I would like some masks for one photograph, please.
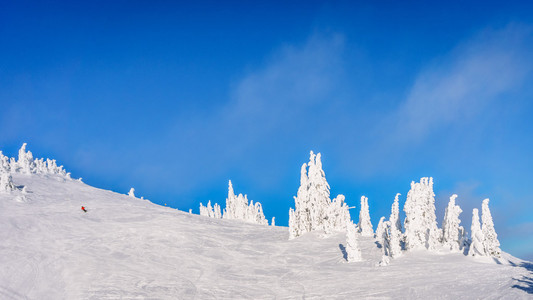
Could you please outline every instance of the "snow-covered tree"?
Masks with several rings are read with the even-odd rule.
[[[344,226],[347,228],[346,235],[346,246],[345,248],[347,256],[347,262],[353,262],[362,261],[362,258],[361,251],[358,244],[357,233],[356,226],[350,221]]]
[[[406,217],[404,225],[405,229],[405,244],[406,250],[425,248],[431,250],[436,249],[440,241],[440,232],[437,226],[435,211],[435,195],[433,191],[433,179],[425,177],[418,183],[412,182],[410,191],[408,193],[406,202],[404,206],[404,210]]]
[[[482,203],[482,230],[484,238],[483,244],[486,254],[495,257],[501,257],[500,243],[497,237],[496,231],[495,230],[493,221],[489,207],[489,199],[485,199]]]
[[[10,174],[6,172],[1,172],[0,175],[0,192],[10,192],[16,189],[15,185],[13,183],[12,178]]]
[[[305,232],[303,231],[302,231],[300,226],[296,222],[295,210],[292,208],[290,208],[289,213],[289,223],[288,221],[289,229],[289,239],[293,239],[299,236]]]
[[[213,215],[214,215],[214,213],[211,204],[210,200],[209,199],[207,206],[204,206],[201,202],[200,205],[199,209],[200,211],[200,215],[203,216],[209,217]]]
[[[2,151],[0,151],[0,173],[7,173],[11,172],[11,167],[9,159],[7,156],[3,155]]]
[[[479,219],[479,212],[476,207],[473,211],[472,221],[471,228],[471,240],[470,247],[468,253],[469,256],[486,256],[485,248],[483,244],[484,240],[484,236],[481,227]]]
[[[289,211],[289,227],[291,239],[314,230],[324,230],[326,233],[334,231],[346,231],[346,221],[350,219],[348,210],[348,206],[344,202],[344,196],[340,195],[332,202],[330,198],[330,187],[326,180],[324,172],[322,168],[321,153],[315,155],[312,150],[310,153],[310,160],[308,164],[303,164],[301,168],[301,175],[300,184],[295,201],[295,208]]]
[[[402,238],[401,225],[399,218],[399,194],[397,194],[391,207],[391,213],[389,219],[389,228],[385,227],[387,235],[387,241],[389,248],[389,255],[391,258],[395,258],[401,255],[402,248],[401,243]]]
[[[402,229],[401,223],[399,215],[399,198],[400,194],[398,193],[397,193],[394,200],[393,204],[391,208],[391,214],[389,220],[391,223],[391,224],[395,226],[397,230],[401,233]]]
[[[226,207],[222,216],[223,218],[227,219],[231,219],[242,220],[253,223],[268,225],[268,222],[265,217],[263,211],[261,203],[257,202],[254,205],[253,201],[248,201],[247,195],[240,194],[236,196],[230,179],[228,189],[228,196],[226,200]]]
[[[390,233],[391,225],[390,221],[386,221],[382,223],[383,231],[381,235],[382,245],[382,256],[381,261],[377,264],[380,266],[385,266],[389,264],[390,263],[391,253],[391,247],[390,240],[391,242],[391,237]]]
[[[257,202],[254,205],[253,201],[250,201],[250,203],[248,206],[248,210],[246,215],[245,218],[246,221],[253,223],[265,225],[268,225],[268,222],[265,217],[263,211],[261,203]]]
[[[275,217],[272,217],[271,223],[271,227],[272,225],[274,228],[275,224]]]
[[[18,153],[18,160],[13,157],[9,158],[5,156],[0,152],[0,171],[4,171],[13,173],[32,174],[54,175],[58,175],[70,180],[70,173],[67,173],[62,166],[58,167],[56,161],[42,158],[38,159],[34,159],[32,152],[26,150],[27,143],[24,143]]]
[[[402,254],[401,239],[402,235],[400,231],[391,223],[388,232],[388,240],[389,254],[391,258],[395,258],[401,255]]]
[[[20,173],[26,174],[30,174],[33,172],[34,164],[33,156],[31,152],[26,150],[27,143],[23,143],[22,147],[19,150],[18,159],[17,163]]]
[[[464,231],[460,225],[461,221],[459,218],[460,213],[462,212],[461,208],[454,203],[458,195],[454,194],[450,198],[447,208],[445,209],[445,213],[443,221],[442,231],[443,233],[442,237],[442,241],[443,245],[453,251],[459,251],[462,247],[462,235]]]
[[[336,231],[346,231],[346,224],[352,221],[351,220],[348,204],[344,203],[345,199],[344,195],[339,195],[333,199],[327,209],[327,220],[325,223],[325,227],[324,229],[326,233],[330,233]]]
[[[360,232],[362,236],[372,236],[374,235],[373,228],[371,222],[369,213],[368,198],[362,195],[361,200],[361,205],[359,217],[359,222],[358,227]]]
[[[218,219],[222,218],[222,214],[220,205],[216,203],[213,206],[213,217]]]
[[[222,217],[220,205],[216,204],[212,205],[210,199],[205,207],[201,202],[200,205],[200,215],[212,218],[216,218],[220,219]]]
[[[135,193],[134,195],[135,189],[132,187],[128,193],[129,198],[130,197],[135,198]]]
[[[375,237],[378,242],[382,247],[383,245],[383,236],[385,229],[384,225],[385,221],[385,217],[383,216],[382,216],[379,221],[377,228],[375,232]]]

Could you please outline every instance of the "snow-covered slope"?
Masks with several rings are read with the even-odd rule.
[[[0,195],[0,299],[212,299],[270,299],[291,298],[366,299],[409,298],[432,299],[446,298],[450,299],[533,298],[533,265],[508,256],[512,264],[500,264],[459,254],[433,254],[425,251],[408,253],[392,261],[388,267],[375,267],[382,255],[373,238],[360,236],[359,241],[364,261],[347,264],[343,257],[344,233],[323,238],[316,233],[310,233],[289,241],[287,228],[250,224],[234,220],[208,218],[158,206],[147,201],[91,187],[78,181],[72,181],[51,175],[31,175],[13,174],[13,181],[20,191]],[[28,192],[22,200],[21,186],[26,186]],[[89,209],[86,214],[80,209],[82,205]]]

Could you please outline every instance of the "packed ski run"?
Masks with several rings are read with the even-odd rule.
[[[481,219],[477,208],[473,210],[469,233],[461,224],[458,196],[452,195],[444,213],[442,228],[437,226],[432,177],[412,183],[403,207],[406,217],[402,225],[400,218],[400,193],[393,199],[389,218],[382,217],[374,232],[370,216],[369,198],[361,197],[358,223],[353,222],[343,194],[331,199],[320,156],[311,152],[309,163],[302,165],[301,183],[289,214],[289,228],[269,225],[259,202],[249,201],[246,195],[235,195],[231,181],[224,211],[219,204],[200,205],[200,216],[157,205],[135,196],[133,188],[125,195],[90,187],[79,180],[74,180],[55,160],[35,159],[24,143],[16,160],[0,154],[0,299],[142,299],[146,298],[215,299],[335,298],[340,299],[368,298],[471,299],[530,299],[533,292],[533,265],[501,251],[487,199],[481,202]]]

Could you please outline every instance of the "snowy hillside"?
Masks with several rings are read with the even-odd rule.
[[[0,193],[0,298],[7,299],[227,299],[332,298],[336,299],[385,298],[456,299],[533,298],[533,266],[503,253],[512,262],[499,265],[488,257],[477,258],[456,254],[437,254],[426,251],[413,251],[393,260],[388,267],[376,267],[382,255],[373,237],[358,237],[364,262],[346,263],[343,254],[346,234],[339,234],[324,238],[315,232],[288,241],[288,228],[250,224],[235,220],[209,218],[155,205],[147,201],[91,187],[81,182],[67,179],[59,175],[18,174],[13,174],[13,182],[17,189],[9,193]],[[80,206],[85,206],[89,212],[83,213]],[[22,194],[23,186],[28,193]]]

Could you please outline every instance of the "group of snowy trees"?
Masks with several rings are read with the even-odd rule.
[[[361,204],[359,216],[359,222],[356,226],[351,219],[348,206],[343,195],[339,195],[334,200],[330,200],[330,186],[326,180],[322,165],[320,152],[315,155],[311,150],[309,163],[302,165],[300,185],[295,199],[295,208],[289,209],[289,240],[311,231],[318,230],[328,233],[336,231],[345,231],[347,240],[345,247],[348,262],[362,260],[357,240],[358,236],[374,236],[382,249],[384,255],[379,265],[387,265],[391,259],[400,256],[402,252],[419,249],[436,250],[446,249],[455,252],[462,251],[466,254],[474,256],[487,256],[500,257],[501,251],[488,205],[489,199],[484,199],[482,207],[482,224],[480,224],[478,210],[474,208],[470,238],[468,238],[459,218],[462,211],[455,201],[458,195],[451,195],[449,204],[445,210],[442,228],[438,228],[435,205],[435,195],[433,189],[433,178],[429,177],[421,178],[420,182],[412,182],[404,207],[405,217],[403,228],[400,219],[399,193],[397,194],[392,205],[389,220],[382,216],[374,234],[370,218],[368,200],[365,196],[361,197]]]
[[[330,199],[330,187],[326,180],[324,172],[322,168],[321,153],[315,155],[311,150],[310,155],[310,160],[308,164],[303,164],[301,168],[301,177],[300,184],[295,201],[295,208],[289,210],[289,238],[293,239],[307,232],[315,230],[322,230],[328,233],[335,231],[346,231],[347,226],[351,221],[349,210],[343,195],[339,195],[333,200]]]
[[[9,158],[0,151],[0,192],[9,192],[15,190],[15,186],[12,181],[11,173],[34,174],[57,175],[70,179],[70,174],[65,171],[62,166],[57,166],[56,160],[44,159],[34,159],[33,155],[30,151],[26,151],[26,143],[24,143],[18,153],[18,160],[14,158]]]
[[[500,257],[501,255],[500,244],[495,231],[493,221],[489,207],[489,198],[482,201],[482,223],[480,226],[479,217],[479,213],[478,209],[473,209],[472,223],[471,228],[471,242],[468,255],[475,256],[485,256]]]
[[[456,203],[457,194],[452,195],[445,211],[442,228],[438,229],[435,211],[435,195],[433,191],[433,178],[422,178],[418,183],[412,182],[404,207],[404,211],[406,215],[403,234],[399,217],[399,202],[397,193],[391,209],[391,215],[388,222],[382,217],[376,231],[376,237],[383,248],[383,258],[380,264],[385,266],[391,259],[401,255],[402,249],[406,251],[417,249],[437,250],[443,248],[455,252],[461,252],[473,256],[484,256],[501,257],[501,252],[489,207],[489,199],[484,200],[482,206],[482,226],[480,223],[478,209],[473,209],[473,214],[470,239],[467,238],[465,230],[460,224],[459,214],[463,211]]]
[[[215,218],[220,218],[242,220],[247,222],[265,225],[269,225],[264,215],[261,203],[257,202],[255,203],[251,200],[249,201],[246,195],[241,194],[235,195],[231,181],[229,181],[228,194],[226,201],[226,207],[222,214],[220,205],[216,204],[212,205],[210,200],[205,207],[201,202],[200,205],[200,215]]]
[[[64,170],[63,166],[58,166],[55,160],[40,158],[42,159],[34,159],[31,151],[26,151],[26,143],[24,143],[20,149],[18,155],[18,161],[15,162],[14,158],[11,158],[11,171],[26,174],[35,174],[58,175],[70,179],[70,173],[68,173]]]

